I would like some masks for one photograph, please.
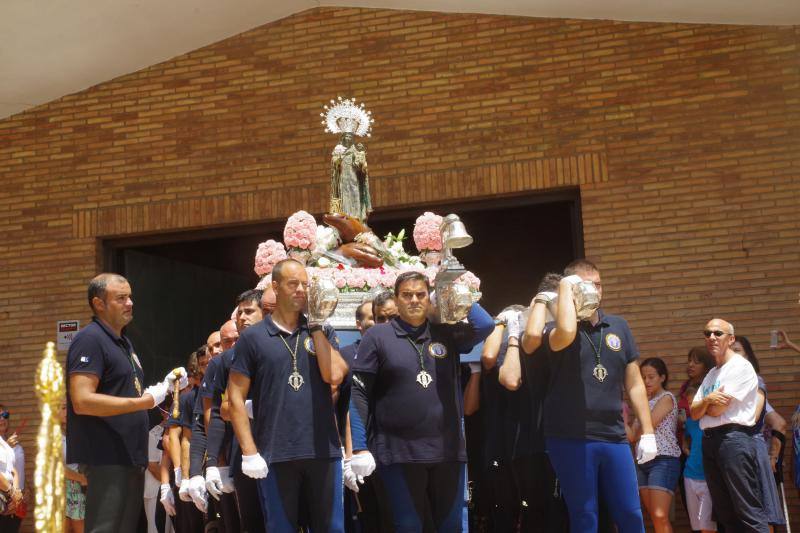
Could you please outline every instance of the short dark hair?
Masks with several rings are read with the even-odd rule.
[[[87,293],[89,306],[94,312],[94,307],[92,301],[94,297],[97,297],[104,301],[106,297],[107,287],[110,282],[123,283],[127,283],[127,279],[120,275],[115,273],[101,273],[94,277],[89,283]]]
[[[577,274],[580,272],[599,272],[599,268],[592,262],[585,258],[581,258],[571,262],[565,267],[564,271],[564,275],[567,276]]]
[[[199,367],[197,351],[193,351],[188,357],[186,369],[189,377],[193,377],[198,375],[199,371]]]
[[[415,271],[407,271],[400,274],[396,279],[394,290],[394,294],[395,296],[399,295],[399,291],[402,284],[411,281],[419,281],[424,282],[427,292],[430,293],[431,289],[430,283],[426,275],[421,272]]]
[[[285,266],[290,263],[294,263],[298,265],[303,266],[300,262],[296,260],[291,258],[287,258],[282,260],[275,264],[272,271],[271,277],[272,281],[279,282],[283,279],[282,271]]]
[[[715,360],[704,346],[695,346],[690,349],[687,359],[696,361],[698,363],[702,364],[705,368],[704,376],[707,373],[716,366]]]
[[[758,360],[754,351],[752,345],[747,337],[743,336],[735,335],[735,341],[739,341],[743,348],[744,348],[745,354],[744,354],[755,370],[756,374],[760,374],[760,368]]]
[[[364,314],[363,308],[366,304],[372,306],[372,302],[370,301],[365,301],[358,305],[356,309],[355,314],[356,320],[357,322],[361,322],[364,318],[365,312]]]
[[[250,289],[240,294],[237,298],[235,303],[237,306],[244,302],[248,302],[252,301],[256,303],[260,308],[263,291],[259,289]]]
[[[373,317],[377,315],[377,309],[384,306],[387,302],[395,300],[394,294],[388,291],[385,291],[378,294],[372,301],[372,309]]]
[[[538,286],[537,293],[544,292],[557,292],[559,287],[559,283],[563,276],[561,274],[553,272],[549,272],[543,276]]]
[[[669,375],[667,367],[665,363],[661,358],[656,357],[652,357],[644,360],[641,364],[641,368],[648,366],[655,369],[659,376],[664,376],[664,380],[662,386],[666,390],[668,383]]]

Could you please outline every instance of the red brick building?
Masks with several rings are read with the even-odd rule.
[[[30,423],[23,437],[32,477],[37,412],[32,383],[34,368],[59,319],[90,319],[84,295],[88,279],[106,266],[108,242],[125,238],[208,231],[283,220],[298,208],[321,214],[327,205],[328,159],[334,141],[318,123],[322,104],[339,94],[364,100],[377,121],[368,144],[374,204],[377,210],[434,208],[442,204],[541,197],[553,191],[579,193],[583,251],[603,269],[606,309],[627,316],[643,355],[665,357],[679,386],[688,348],[702,342],[701,328],[712,315],[726,318],[754,342],[774,406],[788,420],[800,400],[800,354],[768,350],[769,330],[778,328],[800,339],[800,28],[587,21],[319,7],[297,14],[0,121],[0,322],[2,401]],[[795,517],[800,511],[789,467],[786,485]],[[548,231],[540,227],[520,227],[520,246],[527,232]]]

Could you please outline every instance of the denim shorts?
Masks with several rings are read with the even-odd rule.
[[[680,459],[676,457],[666,456],[661,455],[646,463],[636,465],[638,485],[640,489],[644,488],[666,491],[673,495],[680,475]]]

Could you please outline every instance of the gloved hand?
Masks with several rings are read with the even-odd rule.
[[[235,489],[234,484],[234,479],[230,467],[226,466],[221,467],[217,467],[222,481],[222,493],[233,493]]]
[[[197,475],[190,478],[188,491],[191,498],[195,505],[202,513],[206,513],[208,508],[208,504],[205,481],[202,475]]]
[[[547,291],[543,291],[536,294],[534,298],[534,303],[542,303],[546,304],[552,301],[558,297],[558,294],[555,292]]]
[[[353,455],[351,459],[350,464],[353,473],[362,478],[369,476],[375,470],[376,466],[375,460],[369,451],[365,451]]]
[[[219,470],[217,467],[210,466],[206,468],[205,480],[205,484],[207,492],[216,499],[219,500],[223,491],[223,484]]]
[[[358,494],[359,490],[359,483],[363,484],[364,480],[362,476],[357,476],[352,470],[350,458],[343,458],[343,477],[344,485],[352,491]]]
[[[170,516],[175,516],[176,514],[175,504],[174,497],[171,486],[168,484],[160,484],[160,501],[164,507],[166,512]]]
[[[246,412],[249,418],[252,419],[254,418],[252,400],[249,399],[244,402]]]
[[[521,330],[520,316],[520,312],[513,312],[513,315],[509,316],[507,324],[508,338],[515,338],[519,339]]]
[[[497,316],[496,321],[497,324],[502,324],[508,326],[509,321],[518,313],[511,309],[502,312]]]
[[[192,501],[191,496],[189,493],[189,478],[183,478],[180,485],[179,490],[179,496],[180,500],[187,502]]]
[[[265,478],[268,472],[267,462],[257,453],[252,455],[242,455],[242,472],[249,477],[256,479]]]
[[[482,365],[481,362],[469,362],[468,365],[470,369],[471,374],[480,373],[482,369]]]
[[[565,281],[571,283],[572,285],[576,285],[583,282],[583,279],[579,276],[576,274],[575,274],[568,276],[564,277],[561,281]]]
[[[654,459],[657,455],[657,446],[655,436],[652,432],[641,436],[637,445],[636,451],[637,463],[642,464]]]
[[[161,382],[146,388],[143,394],[148,394],[154,399],[154,407],[162,403],[171,390],[173,390],[175,381],[179,378],[171,371],[167,375],[163,381]],[[188,375],[186,371],[182,366],[181,368],[176,369],[180,375],[179,387],[182,389],[188,386]]]
[[[174,478],[175,487],[180,487],[183,478],[182,477],[182,471],[181,467],[177,467],[175,468],[174,469]]]

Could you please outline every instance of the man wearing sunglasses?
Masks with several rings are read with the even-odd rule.
[[[703,466],[717,521],[728,531],[746,531],[769,532],[759,482],[756,442],[753,438],[758,415],[757,403],[758,381],[756,373],[749,361],[732,350],[735,339],[733,325],[723,320],[714,318],[704,328],[706,347],[717,363],[705,377],[693,400],[690,410],[693,419],[698,420],[703,433]]]

